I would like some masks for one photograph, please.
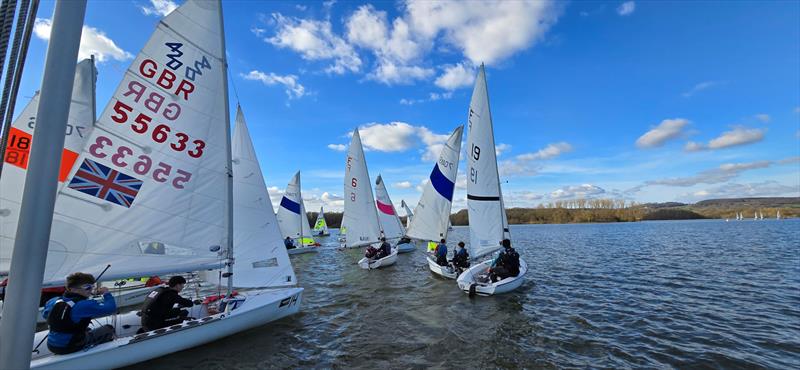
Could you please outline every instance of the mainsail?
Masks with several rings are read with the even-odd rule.
[[[419,240],[438,241],[446,237],[448,232],[449,219],[458,168],[461,146],[463,126],[459,126],[451,134],[441,152],[438,160],[434,165],[428,182],[423,189],[423,193],[414,212],[414,217],[407,232],[408,236]]]
[[[219,266],[220,258],[215,251],[229,242],[228,230],[229,188],[227,99],[219,98],[225,90],[226,65],[219,2],[188,2],[163,19],[129,68],[88,138],[64,186],[57,197],[43,284],[50,285],[61,283],[66,275],[75,271],[98,272],[111,265],[105,277],[109,279],[195,270]],[[13,236],[4,236],[4,248],[11,248]]]
[[[324,216],[324,212],[323,207],[320,207],[320,211],[317,216],[313,230],[314,235],[329,235],[328,227]]]
[[[411,224],[413,219],[413,213],[404,200],[401,200],[401,207],[403,207],[406,213],[406,228],[410,227]]]
[[[39,102],[39,93],[37,92],[10,127],[2,178],[0,178],[0,272],[8,272],[15,234],[17,227],[30,150]],[[77,63],[64,146],[58,180],[60,189],[75,163],[79,153],[82,149],[86,138],[91,132],[95,119],[95,92],[96,70],[92,59],[85,59]]]
[[[468,114],[467,156],[468,155],[467,199],[470,235],[469,254],[473,259],[491,253],[500,248],[500,240],[510,237],[500,187],[492,122],[484,67],[481,65],[475,84]]]
[[[389,196],[388,192],[382,179],[381,175],[378,175],[375,188],[377,212],[384,235],[387,239],[398,239],[405,235],[405,230],[398,216],[395,208]]]
[[[311,245],[315,243],[314,239],[311,236],[311,228],[309,224],[301,192],[300,171],[298,171],[287,185],[284,195],[281,200],[277,214],[277,219],[283,236],[299,240],[304,245]]]
[[[234,255],[235,259],[233,281],[233,286],[241,288],[287,286],[296,285],[296,279],[285,247],[283,243],[276,216],[273,212],[271,201],[241,108],[237,107],[236,124],[232,140],[234,209]]]
[[[380,229],[370,180],[359,133],[356,128],[353,134],[351,143],[348,149],[345,171],[344,184],[344,211],[342,226],[347,231],[346,247],[356,247],[376,243],[380,236]]]

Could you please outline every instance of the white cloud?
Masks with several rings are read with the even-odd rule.
[[[414,146],[417,129],[415,127],[404,122],[393,122],[386,124],[376,123],[372,123],[365,126],[359,127],[359,133],[361,137],[362,143],[366,149],[387,152],[395,152],[404,151]]]
[[[374,49],[380,49],[385,45],[388,35],[386,12],[381,11],[377,11],[370,5],[363,5],[347,19],[345,26],[347,30],[347,39],[353,44]]]
[[[448,134],[435,134],[429,129],[423,126],[424,127],[418,127],[417,132],[418,136],[426,146],[425,152],[422,157],[422,161],[433,161],[437,160],[446,142],[450,135]]]
[[[700,151],[706,149],[705,145],[701,143],[690,141],[685,144],[684,149],[685,151],[689,152],[693,152]]]
[[[763,140],[765,130],[756,128],[752,129],[741,127],[735,127],[733,130],[724,132],[720,136],[709,141],[707,145],[705,144],[694,142],[688,142],[684,148],[684,150],[691,152],[706,150],[720,149],[754,143]]]
[[[441,93],[437,92],[429,92],[428,98],[418,99],[414,99],[408,98],[410,99],[403,98],[399,100],[400,104],[405,105],[412,105],[416,104],[441,100],[446,100],[452,98],[452,92],[443,92]]]
[[[549,196],[552,199],[570,199],[581,198],[585,199],[592,198],[605,194],[606,190],[595,185],[589,184],[583,184],[578,186],[565,186],[550,193]]]
[[[764,182],[741,184],[742,183],[729,183],[711,188],[684,194],[678,198],[689,202],[710,199],[752,197],[768,197],[791,196],[796,197],[800,196],[800,189],[798,186],[784,185],[774,181],[764,181]]]
[[[278,84],[283,85],[285,89],[285,92],[290,99],[296,98],[300,98],[307,94],[304,86],[297,82],[298,77],[295,75],[288,75],[282,76],[271,72],[268,74],[254,69],[247,74],[240,74],[244,79],[251,80],[260,81],[266,85],[270,86]]]
[[[551,159],[559,156],[562,154],[567,153],[573,150],[573,148],[569,143],[565,142],[560,142],[558,143],[554,143],[548,144],[548,146],[540,150],[535,153],[528,153],[516,156],[517,160],[523,161],[542,160]]]
[[[768,114],[761,113],[763,114],[758,114],[754,115],[755,118],[760,121],[764,123],[766,123],[770,122],[771,118]]]
[[[411,66],[396,64],[392,62],[384,61],[377,66],[376,69],[367,76],[368,78],[388,85],[399,84],[410,84],[417,80],[424,80],[433,75],[434,71],[433,69],[416,66]]]
[[[766,161],[756,161],[758,162],[740,163],[729,163],[723,164],[716,168],[699,172],[698,174],[693,176],[646,181],[644,185],[647,186],[657,185],[686,187],[704,183],[707,184],[713,184],[725,182],[736,177],[742,172],[755,169],[765,168],[771,166],[774,162]]]
[[[430,182],[429,178],[427,178],[423,180],[415,187],[417,191],[421,193],[422,192],[424,191],[424,187]]]
[[[277,32],[275,36],[263,40],[281,48],[289,48],[300,54],[302,58],[310,61],[323,60],[333,60],[333,64],[327,67],[326,71],[331,73],[342,74],[347,71],[359,72],[362,62],[352,46],[343,39],[333,33],[331,23],[327,21],[320,21],[285,17],[276,12],[273,17],[277,25]]]
[[[526,161],[503,160],[498,162],[498,172],[501,177],[522,176],[532,176],[538,173],[539,168],[535,165],[531,164]]]
[[[694,86],[689,90],[681,94],[685,98],[689,98],[699,92],[721,84],[723,83],[720,81],[706,81],[699,83]]]
[[[512,146],[508,144],[502,143],[498,144],[497,144],[495,148],[496,156],[500,157],[503,153],[511,150]]]
[[[467,87],[472,85],[475,78],[475,72],[473,68],[465,65],[467,63],[461,63],[449,66],[446,66],[443,74],[438,77],[435,81],[436,85],[446,90],[454,90],[463,87]]]
[[[617,9],[617,13],[622,16],[626,16],[631,14],[634,12],[635,8],[635,2],[633,1],[629,1],[622,3]]]
[[[307,6],[299,4],[297,4],[296,3],[295,8],[300,11],[304,11],[307,10]]]
[[[332,150],[342,152],[346,150],[347,146],[343,144],[328,144],[327,147]]]
[[[690,121],[682,118],[678,118],[674,119],[665,119],[660,124],[637,139],[636,144],[638,148],[648,148],[659,147],[669,140],[677,137],[681,134],[683,129]]]
[[[177,8],[178,6],[174,1],[166,0],[150,0],[151,6],[140,6],[141,11],[146,15],[152,15],[156,16],[163,17],[167,15]]]
[[[407,189],[411,188],[412,186],[411,182],[407,181],[403,181],[401,182],[397,182],[393,184],[393,186],[394,188]]]
[[[94,55],[98,62],[104,62],[110,59],[121,61],[132,59],[133,55],[117,46],[114,41],[107,37],[105,33],[93,27],[84,25],[82,31],[80,45],[78,55],[78,59],[84,59]],[[43,40],[49,40],[51,31],[51,19],[36,18],[33,31],[36,36]]]

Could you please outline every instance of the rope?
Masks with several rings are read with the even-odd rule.
[[[240,100],[238,94],[237,88],[236,88],[235,84],[230,68],[228,68],[229,80],[230,83],[233,88],[237,103],[237,105],[240,105]]]
[[[23,11],[27,13],[28,17],[25,26],[24,34],[15,71],[15,75],[11,89],[11,94],[8,100],[8,107],[2,129],[2,138],[0,138],[0,176],[2,172],[10,125],[11,127],[17,97],[22,77],[27,54],[39,4],[39,0],[29,1],[23,3],[20,9],[20,21],[23,15]],[[22,25],[18,24],[18,31]],[[28,5],[30,5],[30,11],[28,11]],[[2,103],[6,103],[5,98]],[[4,111],[0,109],[0,112]]]

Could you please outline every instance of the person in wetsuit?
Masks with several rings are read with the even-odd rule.
[[[182,297],[179,294],[183,289],[187,281],[181,276],[173,276],[168,280],[168,285],[159,287],[152,291],[146,298],[141,310],[141,321],[143,330],[148,331],[170,326],[180,323],[188,317],[188,311],[182,308],[192,307],[194,303],[190,300]]]

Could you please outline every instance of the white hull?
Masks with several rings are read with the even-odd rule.
[[[453,279],[457,279],[457,274],[455,270],[454,270],[452,266],[442,266],[436,263],[436,260],[432,256],[428,255],[427,260],[430,271],[444,278]]]
[[[363,269],[375,269],[391,265],[395,263],[397,259],[398,252],[397,248],[392,248],[392,253],[389,255],[380,259],[372,261],[365,257],[358,261],[358,265]]]
[[[417,249],[416,248],[415,244],[412,242],[408,243],[405,243],[396,245],[396,247],[398,251],[398,253],[408,253],[413,252]]]
[[[318,252],[318,247],[312,246],[308,246],[306,247],[302,247],[290,249],[286,250],[289,255],[294,255],[308,253],[314,253]]]
[[[135,335],[139,327],[139,317],[133,313],[117,316],[117,338],[111,342],[101,344],[87,350],[65,355],[52,355],[44,342],[38,349],[39,353],[34,353],[30,368],[43,369],[104,369],[121,367],[152,359],[207,343],[245,330],[263,325],[298,312],[302,297],[303,288],[285,288],[274,290],[251,292],[239,306],[228,314],[223,313],[188,322],[165,329],[161,329],[143,334]],[[48,333],[45,331],[35,334],[34,347]],[[114,318],[109,317],[95,320],[95,324],[110,324]]]
[[[494,283],[489,282],[485,283],[476,282],[475,277],[486,272],[491,265],[492,261],[491,259],[475,265],[471,267],[460,275],[456,281],[460,289],[469,295],[471,286],[475,284],[475,294],[483,296],[487,296],[505,293],[512,291],[518,288],[524,280],[524,276],[527,272],[527,265],[524,260],[520,257],[520,273],[515,277],[510,277]]]

